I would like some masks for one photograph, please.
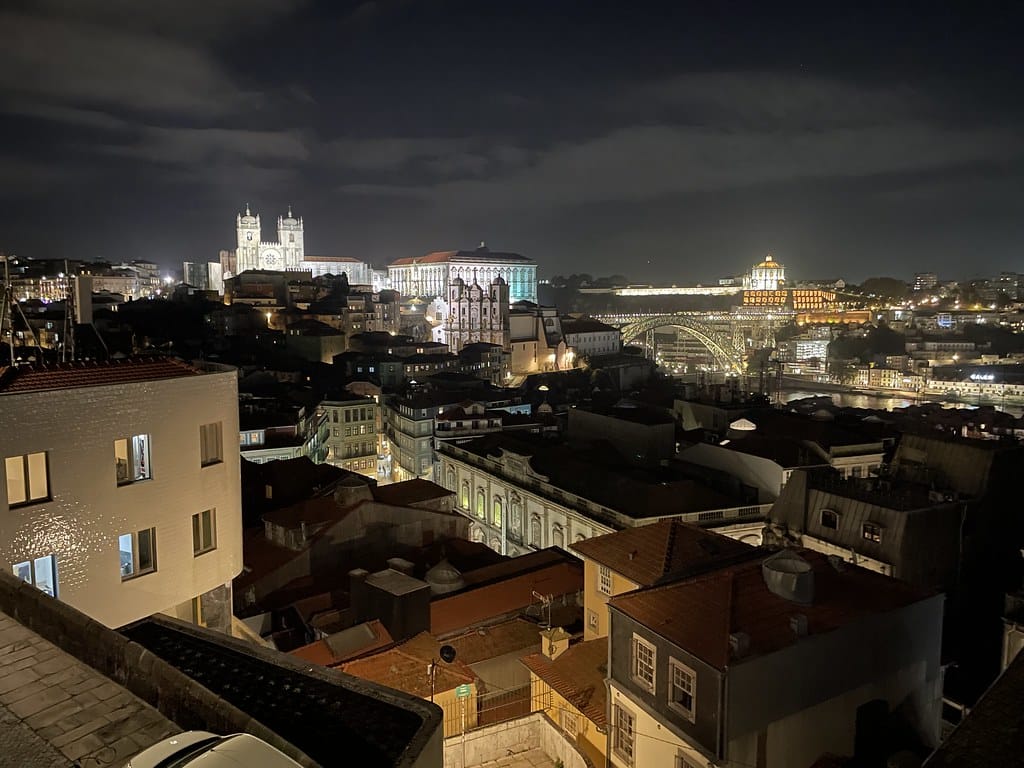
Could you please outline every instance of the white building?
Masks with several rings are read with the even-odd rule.
[[[303,224],[302,218],[295,219],[289,206],[286,217],[278,217],[277,229],[278,237],[276,241],[263,241],[261,237],[261,222],[259,214],[253,216],[247,204],[244,215],[238,214],[236,218],[237,247],[235,253],[236,275],[248,270],[291,271],[299,271],[308,268],[303,265],[304,255]],[[234,275],[224,274],[225,279]]]
[[[446,320],[444,326],[441,341],[447,344],[452,352],[458,352],[467,344],[483,342],[505,346],[509,337],[509,291],[504,279],[498,276],[488,286],[483,287],[476,283],[468,284],[460,278],[454,278],[449,285]]]
[[[0,561],[18,576],[113,628],[161,611],[226,631],[231,627],[231,581],[242,569],[237,388],[236,372],[224,366],[198,368],[170,359],[143,359],[108,363],[73,363],[45,368],[0,368]]]
[[[520,254],[492,251],[482,243],[473,251],[454,250],[429,253],[425,256],[399,259],[388,266],[391,288],[397,290],[404,296],[435,297],[447,297],[451,281],[459,277],[466,283],[488,285],[497,277],[504,279],[508,287],[511,302],[524,301],[537,302],[537,267],[533,260]]]
[[[744,288],[750,290],[778,290],[784,286],[785,280],[785,267],[780,263],[775,261],[769,253],[763,261],[755,265],[751,270],[749,275],[744,278]]]
[[[622,344],[620,329],[590,318],[573,319],[564,317],[561,322],[562,331],[567,345],[575,350],[577,356],[581,358],[590,358],[603,355],[620,353]]]

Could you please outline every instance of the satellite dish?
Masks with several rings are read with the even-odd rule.
[[[445,644],[439,650],[439,654],[442,660],[448,663],[452,663],[456,657],[456,649],[451,645]]]

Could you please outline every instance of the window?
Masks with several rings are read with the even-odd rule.
[[[492,524],[499,529],[502,525],[503,503],[501,499],[495,496],[492,506]]]
[[[119,535],[120,568],[122,580],[124,580],[156,571],[156,555],[155,528],[150,528],[134,533]]]
[[[486,514],[486,498],[484,490],[478,488],[476,496],[476,514],[480,519],[484,519]]]
[[[633,714],[619,705],[615,703],[613,721],[614,729],[612,746],[615,752],[626,764],[631,766],[634,764],[635,718]]]
[[[138,435],[127,438],[122,438],[114,441],[117,485],[125,485],[151,478],[150,457],[150,435]]]
[[[30,454],[8,457],[5,460],[8,505],[11,507],[48,500],[50,496],[49,489],[47,455],[44,451]]]
[[[36,587],[52,597],[57,597],[56,559],[54,555],[50,555],[14,564],[13,569],[14,575],[23,581]]]
[[[207,466],[223,462],[223,457],[222,425],[220,422],[216,422],[200,426],[201,462],[201,466]]]
[[[572,738],[576,738],[579,733],[579,722],[577,713],[569,709],[561,709],[561,725],[566,734]]]
[[[193,551],[195,556],[208,552],[216,548],[215,523],[215,511],[211,509],[192,515]]]
[[[656,652],[654,646],[639,636],[634,634],[632,646],[632,663],[631,667],[633,680],[653,694],[655,686],[655,670]]]
[[[669,660],[669,706],[682,713],[692,723],[695,719],[695,708],[696,676],[695,671],[673,658]]]
[[[838,530],[838,513],[832,510],[825,509],[821,511],[820,523],[822,528],[833,530]]]
[[[686,754],[678,753],[675,757],[675,768],[699,768],[698,764],[692,761]]]
[[[467,510],[470,508],[470,489],[468,481],[464,481],[461,488],[460,505]]]
[[[542,530],[539,518],[533,516],[530,523],[530,539],[529,543],[534,547],[538,547],[542,546],[541,541],[541,532]]]
[[[599,626],[599,618],[597,612],[592,610],[587,611],[588,626],[590,629],[597,630]]]
[[[862,475],[863,468],[859,465],[851,467],[851,477],[860,478]]]
[[[864,523],[863,525],[862,534],[864,539],[873,542],[880,543],[882,534],[882,528],[880,525],[873,523]]]
[[[600,592],[607,595],[612,595],[612,573],[609,567],[599,566],[599,580],[598,587]]]

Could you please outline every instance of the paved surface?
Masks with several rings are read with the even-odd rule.
[[[556,764],[547,754],[540,749],[532,749],[495,760],[482,763],[474,768],[552,768]]]
[[[88,667],[4,614],[0,612],[0,765],[22,768],[65,768],[77,761],[84,768],[121,765],[133,754],[180,730],[156,710],[96,671]]]

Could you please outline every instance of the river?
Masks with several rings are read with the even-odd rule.
[[[856,392],[817,392],[807,389],[782,389],[781,393],[786,402],[809,397],[830,397],[837,406],[844,407],[891,410],[931,402],[938,402],[945,408],[978,408],[977,404],[929,399],[915,399],[906,397]],[[1024,406],[1017,404],[984,403],[989,404],[1018,418],[1024,415]]]

